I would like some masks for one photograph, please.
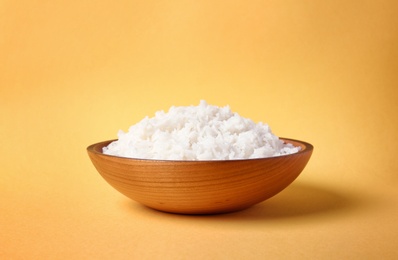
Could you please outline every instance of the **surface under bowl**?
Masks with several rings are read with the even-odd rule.
[[[87,149],[90,158],[95,167],[105,180],[118,191],[135,201],[154,209],[167,212],[186,214],[211,214],[231,212],[244,209],[270,198],[284,189],[298,177],[311,157],[313,146],[305,142],[291,139],[281,138],[285,142],[302,148],[298,153],[268,158],[254,159],[215,161],[183,161],[135,159],[107,155],[102,153],[102,148],[114,140],[106,141],[90,145]]]

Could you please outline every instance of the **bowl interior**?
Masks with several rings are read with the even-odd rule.
[[[174,160],[164,160],[152,159],[132,158],[122,157],[111,155],[103,154],[103,148],[107,146],[112,142],[118,140],[116,139],[112,139],[93,144],[87,147],[87,151],[90,153],[95,153],[100,154],[104,156],[108,156],[131,160],[144,160],[155,161],[176,162],[186,162],[188,161]],[[299,147],[302,149],[296,154],[305,153],[303,152],[308,153],[308,152],[312,153],[313,147],[311,144],[303,141],[287,138],[279,138],[282,140],[286,143],[289,143],[297,147]],[[263,158],[249,159],[238,159],[239,161],[244,160],[268,159],[271,159],[280,156],[276,156],[274,157]],[[203,162],[208,161],[206,160],[202,160],[204,161],[195,161],[198,162]],[[207,160],[209,161],[219,161],[221,160]],[[280,155],[283,156],[290,156],[288,155]],[[235,161],[233,160],[227,160],[230,161]]]

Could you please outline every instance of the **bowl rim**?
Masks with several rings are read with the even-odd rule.
[[[86,149],[88,153],[91,153],[105,157],[112,158],[116,158],[126,160],[138,161],[172,163],[193,163],[193,162],[197,163],[204,162],[210,163],[219,162],[217,163],[224,162],[244,161],[267,160],[271,160],[277,158],[285,157],[289,157],[306,153],[312,153],[314,146],[307,142],[295,139],[289,138],[280,137],[278,138],[286,143],[293,142],[295,146],[298,144],[303,148],[301,150],[295,153],[273,156],[269,157],[257,158],[236,159],[224,160],[216,160],[218,159],[210,160],[177,160],[157,159],[135,158],[104,154],[103,152],[98,150],[99,148],[102,150],[103,147],[108,145],[112,142],[119,140],[117,139],[112,139],[95,143],[88,146]]]

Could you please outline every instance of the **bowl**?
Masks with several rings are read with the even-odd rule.
[[[105,180],[118,191],[131,199],[153,209],[170,213],[191,214],[213,214],[233,212],[245,209],[272,197],[283,190],[296,179],[305,167],[311,156],[313,149],[312,145],[302,141],[284,138],[279,138],[286,142],[302,148],[299,152],[292,154],[266,158],[255,159],[199,161],[175,161],[169,160],[135,159],[102,154],[102,149],[114,140],[110,140],[94,144],[87,147],[88,154],[96,169]]]

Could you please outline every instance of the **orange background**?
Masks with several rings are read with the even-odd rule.
[[[392,0],[372,1],[54,1],[0,1],[0,152],[0,259],[85,259],[89,258],[136,259],[265,259],[322,259],[396,259],[398,236],[398,170],[396,140],[398,129],[398,3]],[[117,193],[102,179],[90,162],[85,149],[92,143],[115,138],[119,128],[124,130],[144,117],[174,105],[197,105],[201,99],[218,106],[228,105],[242,116],[267,123],[278,136],[306,140],[315,146],[313,157],[301,176],[288,189],[271,199],[245,211],[217,216],[188,216],[165,214],[147,209]]]

